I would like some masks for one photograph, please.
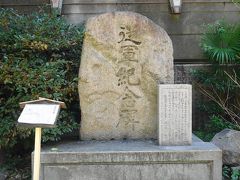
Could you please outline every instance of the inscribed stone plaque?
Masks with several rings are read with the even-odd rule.
[[[159,103],[159,114],[158,135],[159,145],[190,145],[192,141],[192,86],[184,84],[175,84],[171,85],[159,85],[159,93],[158,97]]]
[[[26,104],[18,120],[18,123],[21,124],[28,126],[35,127],[51,127],[55,126],[56,120],[58,115],[60,111],[60,105],[56,104]]]
[[[160,27],[155,24],[149,19],[139,14],[130,12],[115,12],[108,13],[92,18],[87,21],[79,74],[79,91],[81,111],[81,125],[80,132],[82,140],[97,139],[97,140],[120,139],[126,138],[133,139],[140,139],[157,138],[157,84],[162,83],[173,83],[173,52],[172,43],[166,32]]]

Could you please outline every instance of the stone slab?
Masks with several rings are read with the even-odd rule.
[[[122,141],[118,140],[110,141],[82,141],[65,143],[55,146],[44,147],[41,156],[41,180],[109,180],[184,180],[220,180],[221,178],[222,159],[221,150],[212,144],[203,142],[194,136],[192,146],[158,146],[156,141],[132,141]],[[56,151],[50,151],[54,147]]]
[[[166,84],[173,84],[174,79],[173,64],[173,51],[171,39],[163,29],[144,16],[131,12],[115,12],[104,14],[91,18],[87,21],[79,72],[79,92],[81,111],[81,121],[80,136],[82,140],[90,140],[131,139],[146,139],[157,138],[157,84],[161,83]]]
[[[168,85],[160,84],[158,87],[158,109],[159,107],[158,114],[158,139],[159,145],[190,145],[192,141],[192,85],[184,84],[174,84]]]

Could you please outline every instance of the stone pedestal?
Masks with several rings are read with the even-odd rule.
[[[97,141],[71,142],[62,144],[54,147],[57,148],[57,152],[51,151],[51,147],[43,148],[41,156],[41,180],[200,180],[221,180],[222,156],[221,150],[212,144],[203,142],[194,136],[192,146],[158,146],[156,141]]]

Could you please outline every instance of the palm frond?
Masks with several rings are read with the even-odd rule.
[[[238,63],[240,61],[239,57],[240,51],[240,25],[230,25],[226,23],[223,21],[219,21],[213,24],[209,24],[205,26],[205,31],[203,34],[200,45],[203,50],[205,54],[209,59],[215,63],[222,64],[234,63]]]

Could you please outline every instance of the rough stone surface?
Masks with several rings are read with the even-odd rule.
[[[237,131],[229,129],[224,129],[224,130],[215,135],[211,142],[220,148],[223,152],[223,164],[232,165],[240,165],[240,131]]]
[[[159,145],[190,145],[192,141],[192,86],[187,84],[166,84],[158,86],[158,106],[159,110],[158,112],[159,116],[158,121],[158,139]]]
[[[103,141],[88,141],[72,142],[61,144],[61,145],[44,148],[41,154],[41,180],[109,180],[184,180],[220,180],[221,178],[222,161],[221,156],[221,150],[211,143],[205,143],[193,136],[193,142],[191,146],[158,146],[157,141],[125,140]],[[53,147],[59,151],[50,151]]]
[[[5,174],[7,173],[5,173],[0,170],[0,180],[6,180],[7,175]]]
[[[86,26],[86,30],[79,74],[79,89],[81,112],[82,112],[81,121],[81,139],[86,140],[94,139],[101,140],[130,138],[128,139],[151,138],[157,138],[157,83],[173,83],[174,79],[173,70],[173,54],[172,43],[166,32],[147,18],[139,14],[128,12],[115,12],[101,15],[88,20]]]

